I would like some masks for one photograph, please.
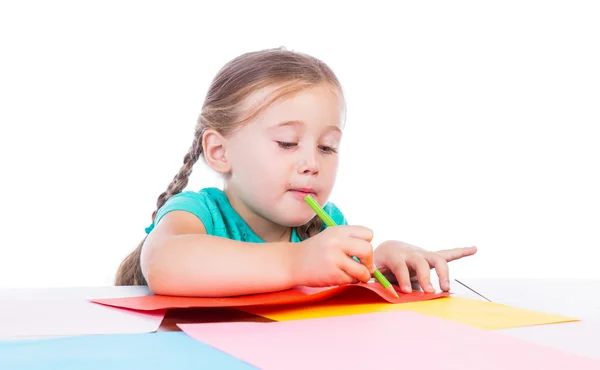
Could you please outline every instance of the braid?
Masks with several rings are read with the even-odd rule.
[[[187,185],[194,165],[198,160],[203,151],[202,144],[202,138],[204,130],[197,129],[192,145],[183,160],[183,165],[168,186],[166,191],[161,194],[157,200],[157,207],[152,215],[152,221],[153,223],[158,210],[165,204],[169,198],[181,192]],[[118,268],[115,285],[148,285],[141,270],[141,265],[140,260],[142,248],[146,238],[144,238],[137,248],[126,257]]]
[[[317,234],[321,231],[322,225],[322,220],[318,216],[314,216],[308,223],[297,228],[297,233],[300,239],[303,240],[307,239]]]
[[[187,185],[194,166],[203,152],[201,142],[204,130],[200,130],[195,137],[193,143],[188,152],[184,157],[183,161],[183,165],[168,186],[166,191],[161,194],[160,195],[157,200],[157,205],[155,210],[152,215],[152,220],[153,222],[158,211],[166,202],[170,198],[176,194],[180,193]]]

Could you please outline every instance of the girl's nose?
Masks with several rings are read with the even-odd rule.
[[[316,175],[319,171],[319,164],[316,151],[306,151],[299,160],[298,169],[298,173],[303,174]]]

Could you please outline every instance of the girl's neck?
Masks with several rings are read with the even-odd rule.
[[[257,236],[266,242],[275,242],[290,241],[292,228],[280,225],[279,225],[258,215],[248,208],[236,195],[234,190],[226,186],[225,185],[224,192],[231,206],[247,224]]]

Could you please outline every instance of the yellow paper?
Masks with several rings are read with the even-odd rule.
[[[451,296],[426,301],[396,304],[384,303],[364,303],[333,299],[302,306],[294,305],[241,307],[237,309],[277,321],[285,321],[324,317],[349,315],[385,311],[408,310],[484,329],[492,330],[575,321],[580,320],[564,316],[523,309],[495,303]]]

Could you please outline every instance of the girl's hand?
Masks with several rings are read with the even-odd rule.
[[[396,241],[388,241],[381,244],[375,249],[374,256],[374,263],[382,273],[392,282],[396,281],[403,292],[408,293],[412,292],[412,281],[418,281],[424,292],[434,293],[435,290],[430,281],[430,269],[435,267],[440,283],[440,288],[444,291],[450,291],[448,262],[472,255],[476,253],[477,247],[458,248],[433,252],[428,251],[408,244]]]
[[[374,269],[373,264],[373,248],[371,242],[373,235],[372,231],[364,226],[345,226],[328,227],[320,233],[300,243],[296,243],[290,248],[295,248],[292,263],[292,279],[296,285],[317,287],[341,285],[359,282],[368,282]],[[356,256],[362,263],[357,262],[350,256]]]

